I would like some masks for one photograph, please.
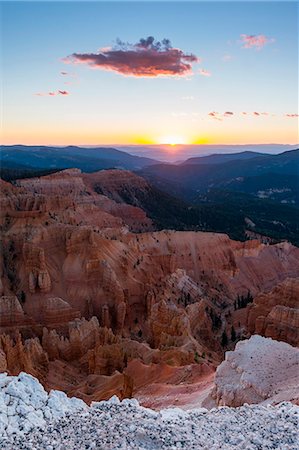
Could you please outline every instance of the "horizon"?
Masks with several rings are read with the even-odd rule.
[[[215,4],[204,2],[190,2],[187,9],[185,2],[159,3],[154,6],[147,2],[52,3],[2,2],[3,29],[3,145],[15,145],[16,140],[24,143],[18,145],[81,146],[169,146],[177,149],[194,145],[226,146],[243,145],[269,145],[269,137],[279,145],[287,144],[295,146],[298,139],[298,102],[296,98],[298,73],[296,3],[240,3],[223,2]]]
[[[150,158],[158,162],[179,163],[195,157],[203,157],[218,154],[235,154],[247,152],[262,154],[277,155],[286,152],[298,149],[299,144],[271,144],[223,145],[219,144],[205,145],[167,145],[163,144],[151,145],[119,145],[115,144],[107,145],[100,144],[92,145],[86,145],[82,144],[76,145],[35,145],[13,144],[7,147],[34,147],[59,148],[64,149],[70,147],[92,149],[114,149],[138,157]],[[0,147],[6,145],[0,144]]]

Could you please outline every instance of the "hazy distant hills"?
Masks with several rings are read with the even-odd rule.
[[[249,153],[266,154],[276,154],[295,149],[298,145],[274,144],[260,144],[234,145],[206,144],[186,145],[184,144],[173,147],[159,144],[161,145],[148,145],[116,146],[115,148],[129,153],[133,155],[148,157],[161,161],[174,163],[182,162],[192,158],[203,157],[206,155],[218,154],[216,155]]]
[[[182,165],[197,164],[219,164],[231,161],[240,160],[247,160],[261,156],[267,156],[267,153],[262,153],[251,151],[245,151],[237,153],[228,153],[222,154],[216,153],[211,155],[198,157],[193,157],[188,159],[182,163]]]
[[[162,188],[162,179],[171,189],[171,185],[176,186],[177,191],[181,185],[183,191],[188,191],[188,200],[194,200],[197,194],[205,192],[213,188],[233,188],[243,192],[243,183],[245,187],[244,192],[248,192],[248,183],[251,185],[252,193],[256,193],[265,188],[264,177],[267,177],[267,182],[266,189],[275,188],[284,188],[293,190],[297,188],[296,179],[299,173],[299,150],[297,149],[276,155],[260,154],[249,152],[244,152],[239,154],[221,155],[213,155],[205,157],[193,158],[180,165],[166,164],[153,165],[145,168],[138,173],[148,179],[153,183]],[[290,187],[288,181],[288,176],[292,176],[292,186]]]
[[[31,146],[16,145],[12,146],[0,146],[0,158],[2,167],[8,168],[21,169],[27,168],[34,169],[63,169],[76,167],[85,172],[90,172],[103,169],[114,168],[119,168],[133,170],[137,170],[149,165],[158,163],[157,161],[144,157],[134,156],[113,148],[85,148],[73,146],[63,147]]]

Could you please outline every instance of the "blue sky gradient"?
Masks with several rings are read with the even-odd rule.
[[[293,143],[298,141],[297,117],[286,117],[298,113],[298,76],[297,5],[292,2],[121,2],[3,2],[1,6],[2,14],[2,70],[4,143],[68,144],[165,143],[167,139],[184,143],[264,143],[268,142]],[[65,64],[62,59],[74,53],[95,53],[102,47],[114,46],[117,38],[133,44],[150,35],[159,40],[170,38],[172,46],[201,57],[201,62],[193,65],[193,75],[149,78],[123,75],[116,72],[90,68],[87,64]],[[262,35],[274,40],[261,48],[242,48],[241,34]],[[66,90],[70,95],[46,95]],[[211,76],[200,76],[199,69],[205,69]],[[232,117],[223,117],[225,111],[233,112]],[[212,112],[218,112],[217,118],[208,115]],[[67,76],[61,75],[61,71],[69,72]],[[265,115],[254,116],[254,111]]]

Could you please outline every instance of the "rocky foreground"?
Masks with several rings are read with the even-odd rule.
[[[247,405],[237,408],[222,407],[209,410],[203,408],[187,411],[176,408],[162,410],[158,412],[140,406],[136,399],[126,399],[121,402],[114,396],[109,401],[95,402],[89,407],[81,400],[68,398],[63,392],[53,391],[48,394],[34,377],[23,373],[16,377],[11,377],[1,373],[0,384],[0,401],[1,405],[0,422],[0,448],[4,450],[33,449],[59,450],[66,449],[134,449],[138,450],[163,449],[251,449],[273,449],[294,450],[298,448],[297,432],[299,407],[287,402],[274,406]]]

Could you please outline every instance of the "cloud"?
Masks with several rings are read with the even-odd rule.
[[[217,120],[222,120],[225,118],[233,117],[233,116],[237,117],[240,116],[245,118],[245,116],[248,117],[253,116],[256,118],[265,116],[263,117],[276,116],[268,112],[260,112],[256,111],[252,112],[245,112],[247,111],[238,112],[226,111],[222,113],[217,112],[213,111],[213,112],[208,113],[208,116]],[[286,117],[298,117],[298,114],[285,114]]]
[[[219,117],[219,113],[214,111],[209,113],[208,112],[208,116],[209,116],[214,119],[217,120],[221,121],[223,120]]]
[[[85,64],[93,68],[117,72],[118,73],[125,76],[146,77],[169,76],[182,76],[192,74],[192,64],[201,61],[198,57],[193,54],[187,54],[180,49],[172,47],[170,40],[164,38],[161,42],[156,40],[151,36],[145,39],[141,39],[135,44],[127,43],[117,40],[116,46],[100,49],[98,53],[73,53],[62,60],[66,63],[71,63],[76,64],[80,63]]]
[[[252,115],[256,117],[264,116],[268,116],[271,114],[268,112],[259,112],[256,111],[252,112],[242,112],[242,115],[246,115],[248,116]]]
[[[214,111],[209,113],[208,112],[208,116],[220,121],[224,120],[222,118],[232,117],[234,114],[233,112],[229,111],[223,112],[225,113],[219,113]]]
[[[199,74],[206,77],[210,77],[211,75],[212,74],[208,71],[204,69],[199,69]]]
[[[253,35],[241,34],[240,36],[241,38],[242,48],[246,49],[255,48],[256,50],[260,50],[267,44],[269,44],[275,42],[275,39],[266,37],[265,35]]]
[[[183,96],[182,99],[183,100],[193,101],[195,98],[194,96]]]
[[[299,116],[299,114],[285,114],[286,117],[291,118],[298,118]]]
[[[221,61],[227,62],[231,60],[232,58],[233,57],[229,54],[227,53],[223,55],[221,59],[223,60]]]
[[[41,96],[56,96],[60,95],[65,96],[69,95],[69,92],[64,90],[57,90],[59,91],[55,91],[44,93],[37,93],[34,95]]]
[[[62,71],[59,73],[64,76],[69,74],[67,73],[69,72]]]

